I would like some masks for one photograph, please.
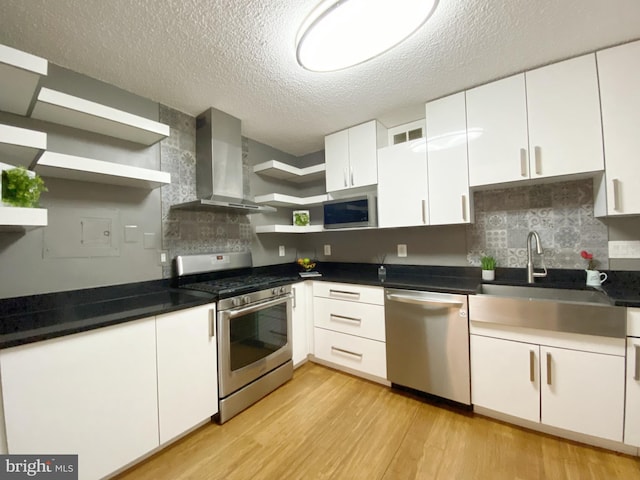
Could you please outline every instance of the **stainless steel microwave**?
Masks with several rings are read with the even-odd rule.
[[[330,229],[364,227],[377,227],[377,199],[375,195],[371,194],[369,195],[361,196],[330,201],[323,204],[324,214],[324,229]]]

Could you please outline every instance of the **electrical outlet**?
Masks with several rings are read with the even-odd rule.
[[[279,245],[279,255],[280,257],[284,257],[285,255],[285,246],[281,245],[280,247]]]
[[[168,252],[166,251],[160,251],[159,254],[159,262],[161,266],[169,265],[168,264]]]
[[[397,256],[400,257],[407,257],[407,245],[405,244],[398,244],[397,247]]]
[[[331,254],[331,245],[329,244],[325,244],[324,247],[324,255],[326,256],[330,256]]]

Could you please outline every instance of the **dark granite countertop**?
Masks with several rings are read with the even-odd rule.
[[[0,300],[0,349],[58,337],[112,325],[210,303],[216,300],[212,295],[201,292],[174,289],[165,281],[153,281],[108,287],[104,287]]]
[[[178,289],[176,280],[172,279],[22,297],[0,300],[0,349],[62,336],[210,303],[218,299],[213,295],[197,291]],[[482,283],[479,267],[459,267],[392,265],[386,265],[386,278],[384,282],[378,280],[378,264],[364,264],[324,262],[318,265],[318,271],[323,275],[312,280],[360,284],[386,287],[461,294],[477,294]],[[607,271],[609,278],[602,287],[616,305],[623,306],[640,307],[640,272]],[[583,270],[550,270],[546,278],[536,279],[536,286],[544,288],[590,289],[585,284],[585,275]],[[302,281],[295,264],[290,263],[248,269],[253,274],[262,274],[282,277],[282,284]],[[496,269],[496,281],[491,283],[514,285],[527,285],[524,269]]]

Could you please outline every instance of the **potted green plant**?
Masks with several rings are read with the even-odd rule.
[[[24,167],[18,167],[2,171],[2,200],[3,204],[12,206],[32,208],[38,207],[41,193],[47,190],[41,177],[32,172],[27,171]]]
[[[491,281],[495,280],[495,275],[496,259],[491,256],[484,256],[481,258],[482,276],[482,281]]]

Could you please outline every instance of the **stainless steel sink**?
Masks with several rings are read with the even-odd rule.
[[[547,288],[524,286],[482,284],[480,294],[486,295],[521,298],[532,300],[551,300],[563,302],[573,302],[593,304],[612,305],[614,304],[604,292],[595,290],[579,290],[569,289]]]
[[[471,321],[507,325],[519,327],[620,338],[626,338],[626,308],[615,306],[604,292],[593,290],[580,290],[503,285],[483,284],[478,294],[469,296],[469,317]]]

